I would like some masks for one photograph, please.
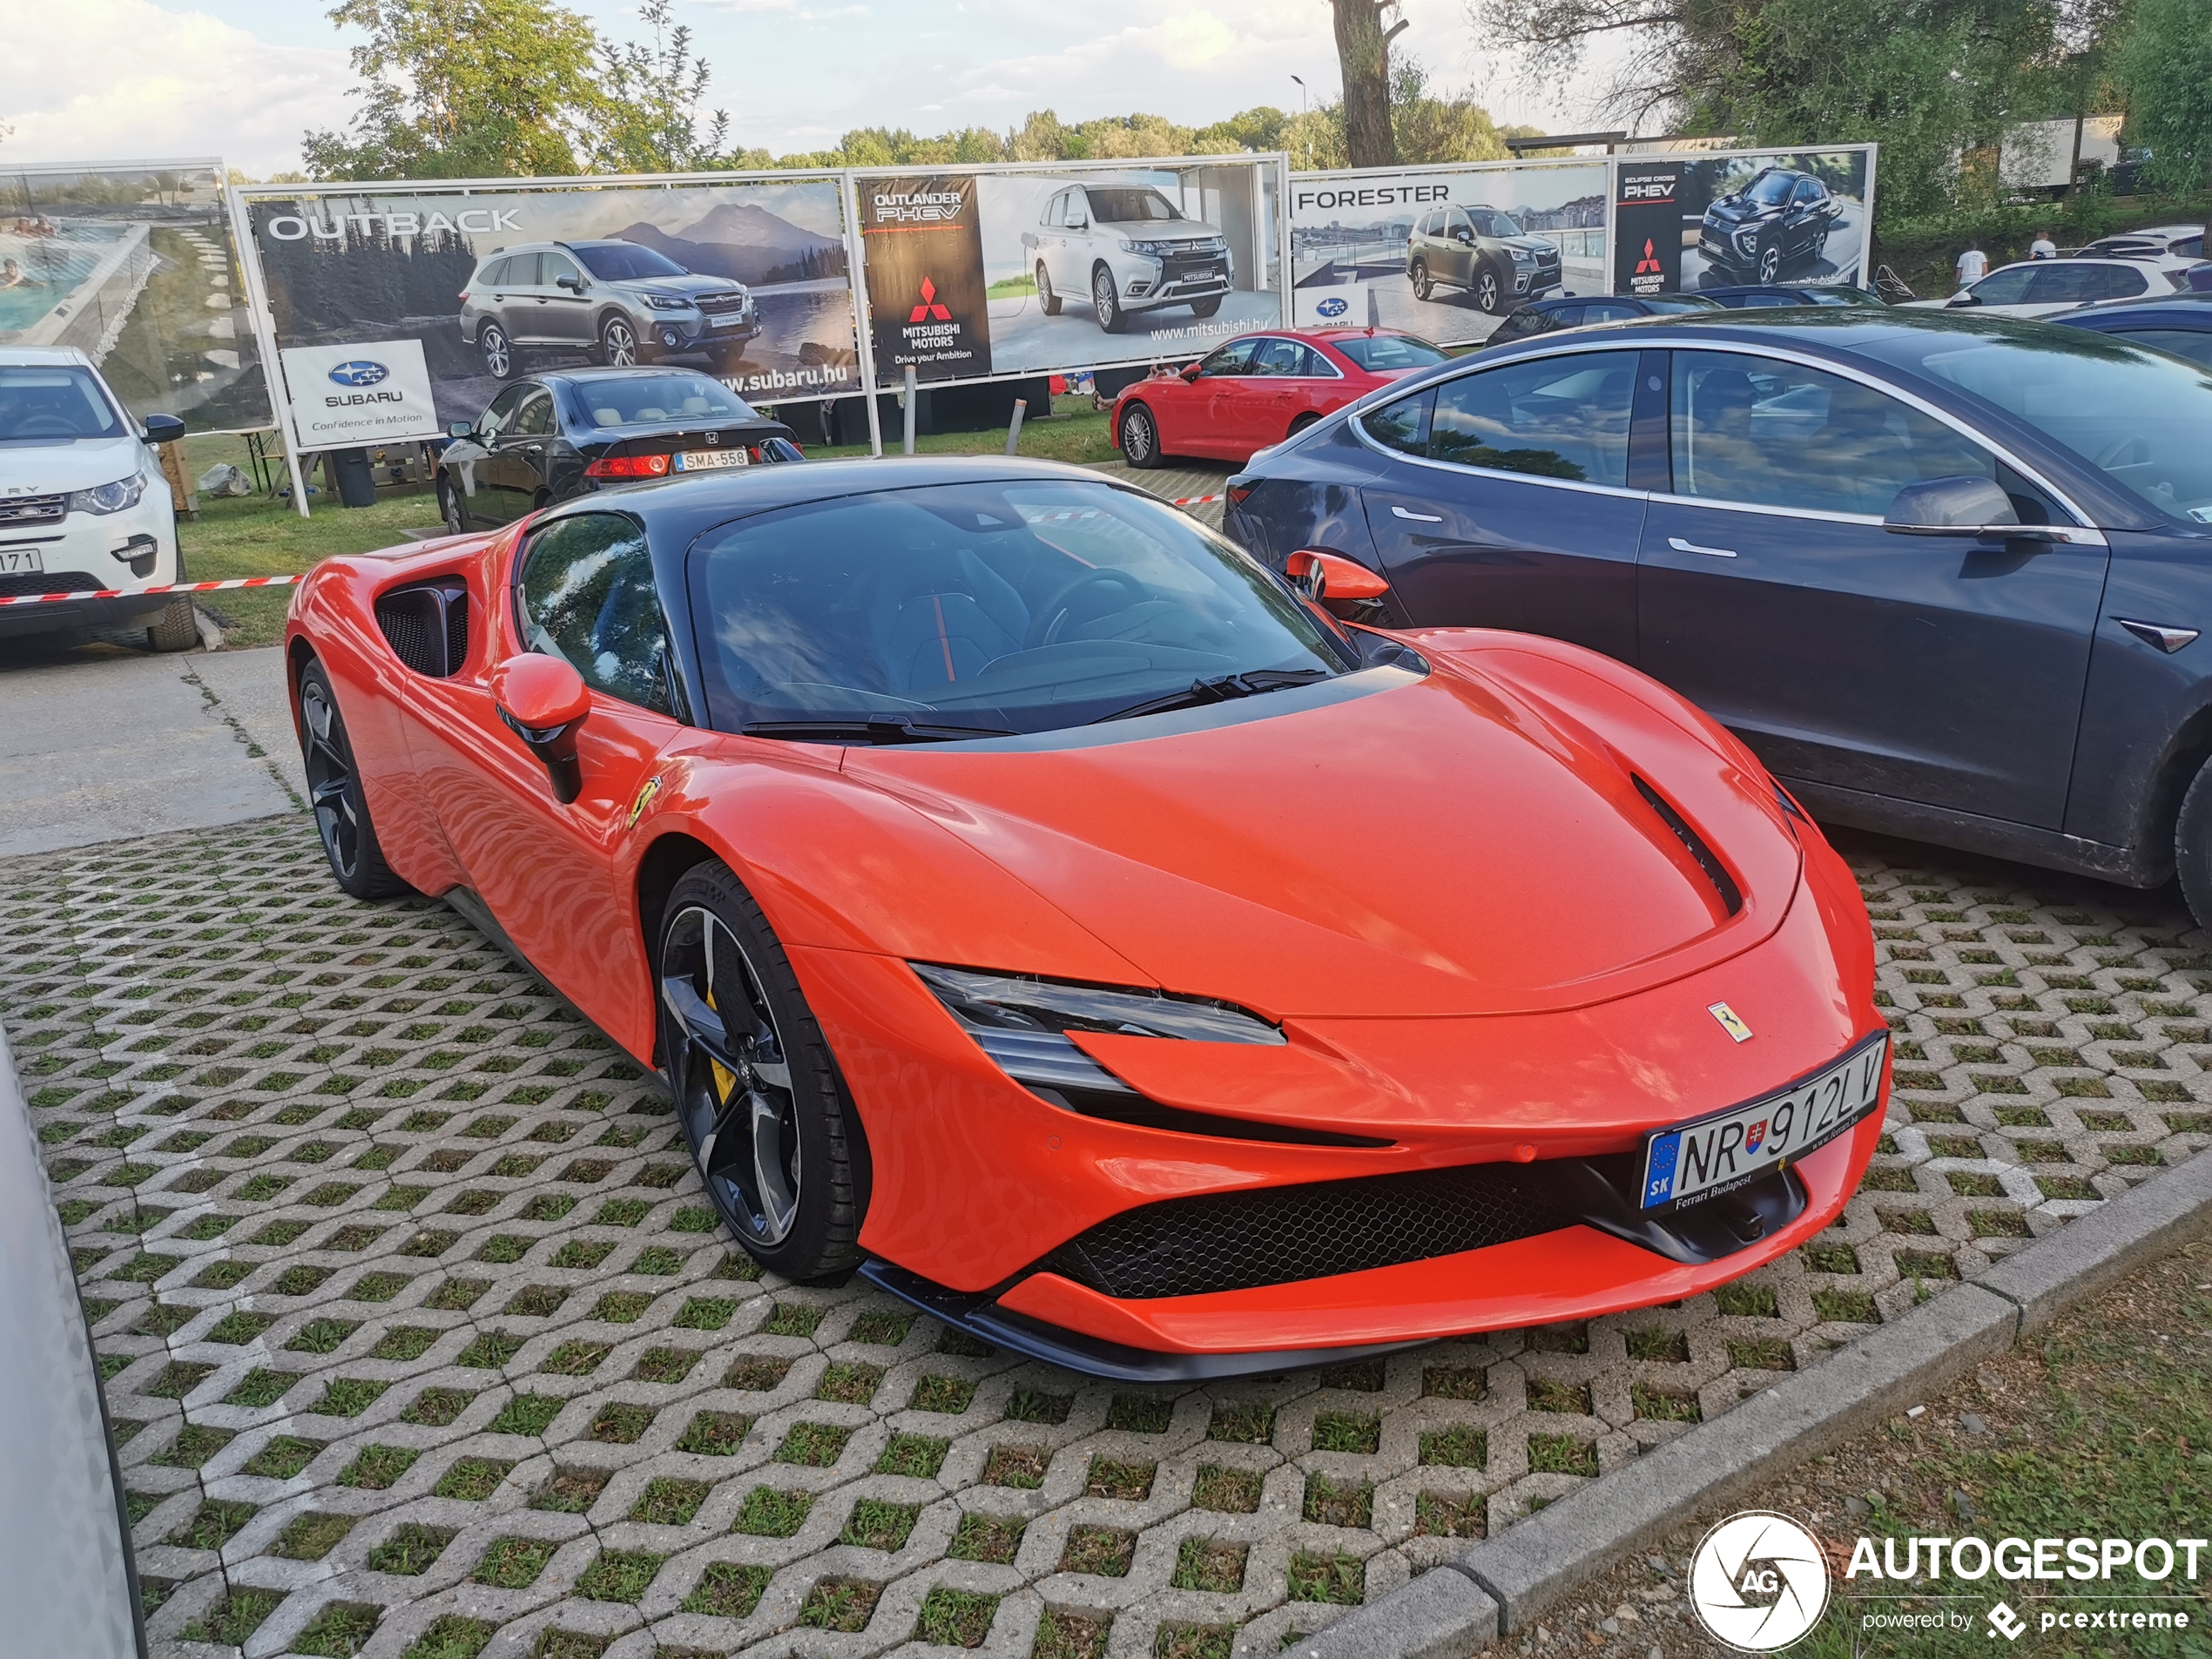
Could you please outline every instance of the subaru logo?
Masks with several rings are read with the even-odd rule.
[[[340,385],[352,387],[366,387],[376,385],[388,378],[390,371],[382,364],[368,360],[354,360],[341,364],[329,370],[328,379]]]
[[[1349,308],[1347,301],[1341,298],[1332,297],[1321,300],[1317,307],[1318,314],[1324,317],[1332,318],[1344,315]]]

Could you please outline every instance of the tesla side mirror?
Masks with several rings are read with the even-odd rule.
[[[1936,478],[1907,486],[1898,491],[1884,519],[1884,529],[1894,534],[1972,538],[2002,538],[2007,541],[2055,541],[2062,538],[2049,527],[2022,524],[2011,498],[1993,480],[1973,474]]]
[[[178,417],[165,414],[151,414],[145,417],[144,425],[146,442],[153,444],[162,444],[180,441],[185,436],[186,429],[185,422]]]
[[[1285,562],[1285,574],[1295,589],[1332,615],[1345,620],[1356,619],[1378,610],[1383,596],[1389,592],[1389,584],[1382,577],[1355,561],[1317,550],[1303,550],[1291,554]]]
[[[555,798],[563,805],[573,802],[580,792],[581,777],[576,749],[577,732],[590,710],[590,693],[577,671],[567,662],[544,654],[527,653],[509,658],[493,668],[488,684],[502,720],[547,768]]]
[[[456,421],[448,424],[447,430],[448,437],[455,439],[466,439],[474,436],[475,428],[471,423],[465,421]]]

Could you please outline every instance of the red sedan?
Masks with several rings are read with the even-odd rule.
[[[1254,333],[1235,338],[1177,374],[1160,374],[1123,389],[1113,408],[1114,442],[1134,468],[1153,468],[1175,456],[1204,456],[1240,462],[1389,381],[1447,360],[1448,354],[1417,336],[1373,327]]]

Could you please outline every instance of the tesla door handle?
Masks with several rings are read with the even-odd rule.
[[[1735,550],[1695,543],[1681,537],[1669,536],[1669,546],[1676,551],[1716,557],[1733,558],[1738,556]]]
[[[1401,519],[1413,522],[1429,523],[1440,523],[1443,522],[1442,516],[1413,511],[1401,506],[1393,506],[1392,509],[1394,516]]]

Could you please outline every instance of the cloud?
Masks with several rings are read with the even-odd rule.
[[[346,92],[354,79],[342,50],[271,46],[248,32],[205,13],[171,11],[145,0],[71,0],[67,5],[30,3],[0,5],[0,62],[11,63],[10,124],[16,129],[0,152],[0,165],[216,156],[255,175],[298,167],[300,134],[307,128],[342,125],[352,111]]]

